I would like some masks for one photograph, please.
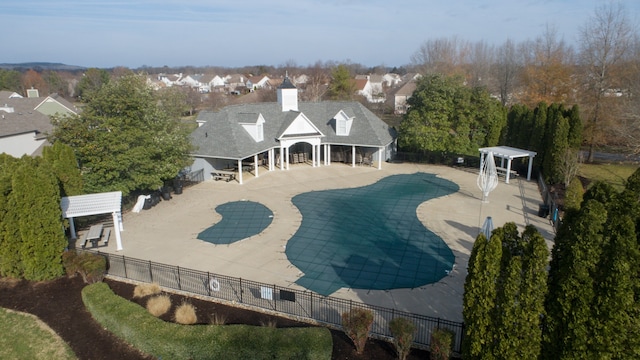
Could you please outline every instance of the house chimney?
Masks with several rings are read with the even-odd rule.
[[[277,90],[277,98],[278,102],[282,107],[282,111],[284,112],[292,110],[294,111],[298,111],[298,93],[297,89],[291,82],[288,77],[288,73],[287,73],[282,83]]]

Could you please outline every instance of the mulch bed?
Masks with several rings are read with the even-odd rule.
[[[65,277],[53,281],[43,282],[30,282],[23,280],[0,279],[0,307],[16,310],[36,315],[56,332],[72,349],[79,359],[106,360],[118,359],[125,360],[145,360],[153,358],[138,351],[102,328],[85,308],[81,298],[81,290],[86,285],[80,277],[70,278]],[[247,324],[260,326],[275,323],[279,327],[297,327],[310,325],[249,310],[169,293],[174,307],[186,301],[195,306],[200,323],[211,323],[213,314],[223,314],[227,324]],[[357,355],[350,339],[341,331],[331,330],[334,345],[331,359],[397,359],[393,345],[384,341],[369,339],[363,354]],[[134,285],[107,279],[106,281],[115,293],[129,300],[142,304],[146,303],[146,299],[132,299]],[[414,349],[407,359],[429,359],[428,352]],[[163,320],[172,322],[171,315],[164,315]]]

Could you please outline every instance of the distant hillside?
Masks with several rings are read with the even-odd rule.
[[[46,70],[55,71],[81,71],[86,70],[86,67],[77,66],[73,65],[68,65],[60,63],[38,62],[31,62],[29,63],[19,63],[15,64],[3,63],[0,64],[0,69],[12,70],[16,70],[21,71],[31,69],[38,71]]]

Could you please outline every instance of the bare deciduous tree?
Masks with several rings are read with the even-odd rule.
[[[603,125],[613,120],[613,107],[608,106],[612,99],[608,94],[618,88],[624,83],[621,78],[623,73],[622,65],[626,54],[631,50],[636,31],[629,19],[623,5],[619,3],[611,3],[597,8],[593,16],[580,31],[580,64],[583,72],[582,76],[584,93],[583,98],[587,103],[583,107],[587,112],[588,123],[586,127],[589,150],[588,161],[593,161],[594,148],[602,137],[605,129]]]
[[[509,105],[511,101],[510,97],[517,85],[518,75],[522,67],[520,59],[518,55],[517,47],[513,40],[507,39],[503,45],[497,48],[496,53],[496,64],[494,67],[492,72],[494,77],[495,88],[503,105]]]

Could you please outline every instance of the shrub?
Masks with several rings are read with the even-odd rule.
[[[579,210],[583,199],[584,189],[581,182],[579,178],[574,177],[571,181],[566,191],[565,196],[565,209],[572,209]]]
[[[390,321],[389,326],[390,331],[393,337],[393,342],[400,360],[406,359],[410,352],[413,341],[416,328],[415,324],[408,319],[399,317],[400,318],[395,318]]]
[[[452,331],[445,329],[437,329],[432,332],[431,336],[430,351],[430,359],[435,360],[448,360],[451,356],[452,351],[454,334]]]
[[[214,325],[225,325],[227,320],[227,318],[225,314],[223,314],[213,313],[210,319],[210,323]]]
[[[133,298],[140,298],[145,297],[151,295],[156,295],[160,293],[161,293],[161,289],[159,285],[156,283],[147,283],[145,284],[141,284],[137,285],[134,289],[133,296]]]
[[[176,310],[175,315],[175,320],[177,323],[186,325],[195,324],[197,321],[197,316],[195,311],[195,307],[191,304],[184,301]]]
[[[361,355],[364,350],[369,332],[373,323],[373,315],[370,310],[359,308],[354,308],[347,312],[342,313],[342,325],[346,334],[353,341],[356,348],[356,352]]]
[[[158,295],[149,299],[146,307],[149,312],[153,315],[157,317],[161,316],[166,313],[171,307],[171,298],[167,295]]]
[[[261,326],[265,327],[276,328],[277,328],[277,321],[274,319],[268,319],[260,321]]]
[[[63,252],[62,257],[63,266],[65,270],[66,275],[71,278],[76,276],[79,272],[79,268],[78,255],[76,251],[71,250]]]
[[[99,255],[86,252],[78,253],[75,251],[65,251],[62,255],[63,266],[68,277],[74,277],[77,273],[81,275],[85,283],[90,283],[101,282],[104,278],[106,270],[106,261],[105,257]]]

